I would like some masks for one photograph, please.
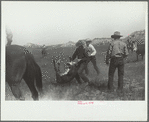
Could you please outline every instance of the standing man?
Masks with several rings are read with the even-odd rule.
[[[90,59],[87,53],[86,42],[84,40],[80,40],[76,43],[76,47],[77,47],[75,51],[72,56],[72,61],[77,58],[78,58],[78,60],[82,62],[78,70],[78,74],[81,79],[85,82],[87,83],[86,86],[90,81],[89,80],[85,74],[82,72],[86,69],[88,62],[89,64]]]
[[[43,57],[47,55],[46,48],[46,46],[44,44],[42,47],[42,55]]]
[[[12,42],[13,35],[11,30],[7,27],[6,30],[6,32],[7,44],[6,46],[10,46]]]
[[[97,66],[96,59],[95,54],[96,56],[96,50],[92,44],[90,43],[92,42],[89,38],[88,40],[87,38],[86,43],[88,50],[88,54],[90,58],[90,62],[91,61],[93,65],[95,70],[96,70],[97,74],[98,76],[100,72]],[[85,70],[85,71],[88,76],[89,72],[88,67],[87,66]]]
[[[108,85],[108,89],[110,90],[114,90],[113,85],[113,79],[116,68],[118,68],[118,87],[117,91],[118,91],[122,92],[123,90],[123,84],[124,68],[124,58],[126,58],[128,54],[128,52],[127,45],[123,42],[120,40],[120,36],[121,37],[123,36],[119,34],[121,33],[117,31],[113,34],[115,35],[111,35],[111,39],[112,38],[114,39],[109,46],[109,48],[107,52],[106,58],[106,62],[107,66],[109,64],[109,60],[111,59],[109,68]]]

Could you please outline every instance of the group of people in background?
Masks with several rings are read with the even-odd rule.
[[[106,55],[105,62],[108,66],[110,64],[109,68],[108,79],[108,89],[111,91],[115,90],[114,89],[113,85],[113,81],[114,75],[116,68],[118,69],[118,87],[117,91],[123,92],[123,85],[124,67],[124,57],[125,59],[128,55],[128,51],[126,43],[120,40],[120,36],[121,37],[123,36],[119,34],[121,33],[117,31],[112,35],[111,34],[112,41],[110,44]],[[87,76],[89,72],[88,67],[89,66],[87,66],[89,62],[92,62],[93,65],[95,70],[96,70],[98,76],[100,73],[99,68],[98,68],[96,60],[96,56],[95,56],[97,52],[93,45],[90,43],[93,42],[89,39],[85,40],[79,40],[76,44],[76,49],[73,54],[72,56],[72,60],[76,59],[76,57],[78,61],[83,60],[83,62],[80,66],[79,70],[78,71],[79,76],[83,79],[82,80],[88,84],[90,84],[90,82]],[[84,72],[85,70],[85,74]]]

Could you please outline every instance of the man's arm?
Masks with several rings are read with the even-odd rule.
[[[89,45],[90,47],[93,51],[90,55],[92,56],[96,55],[96,50],[93,45],[89,44],[91,45]]]
[[[77,56],[77,49],[76,49],[72,56],[72,62]]]
[[[108,64],[109,64],[109,61],[111,57],[113,47],[111,43],[110,44],[108,49],[107,52],[105,59],[105,63]]]

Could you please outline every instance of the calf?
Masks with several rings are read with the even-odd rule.
[[[80,65],[82,62],[82,61],[75,63],[77,62],[69,62],[67,63],[68,69],[67,68],[66,72],[62,73],[60,73],[60,63],[57,63],[58,64],[58,68],[57,69],[55,60],[53,60],[54,67],[56,74],[56,82],[61,84],[70,82],[72,80],[75,78],[79,84],[80,82],[81,84],[80,76],[78,74],[78,70],[80,66]]]

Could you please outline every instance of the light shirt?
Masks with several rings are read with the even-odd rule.
[[[106,61],[108,61],[110,58],[115,57],[124,57],[124,58],[128,55],[128,51],[126,43],[125,43],[122,41],[118,39],[119,40],[115,40],[110,43],[107,53],[106,57]]]
[[[111,48],[113,48],[111,54],[111,56],[120,57],[119,54],[125,55],[123,54],[128,55],[128,52],[126,43],[123,42],[119,40],[116,40],[111,43]]]
[[[92,44],[89,44],[89,46],[87,46],[88,50],[88,55],[91,56],[95,56],[96,54],[96,50]]]
[[[133,47],[133,51],[137,51],[137,42],[134,42]]]

